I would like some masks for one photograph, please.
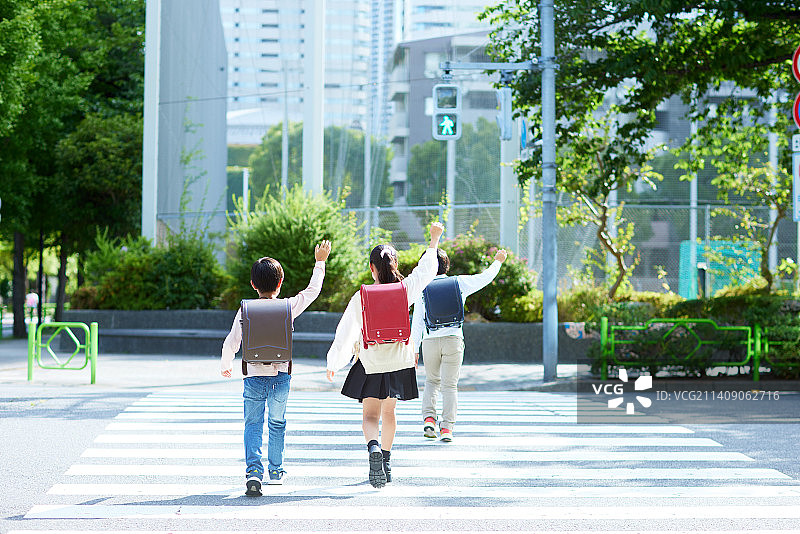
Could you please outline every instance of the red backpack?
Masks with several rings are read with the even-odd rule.
[[[395,283],[362,285],[360,291],[362,307],[362,330],[363,344],[365,349],[370,345],[396,342],[401,341],[408,344],[411,329],[409,319],[407,294],[405,286],[401,281]]]

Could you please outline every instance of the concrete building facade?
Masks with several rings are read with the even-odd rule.
[[[161,3],[161,34],[158,112],[157,239],[162,240],[169,230],[180,231],[181,227],[203,229],[213,232],[224,231],[225,219],[208,212],[225,209],[227,144],[226,134],[227,56],[217,0],[169,0]]]

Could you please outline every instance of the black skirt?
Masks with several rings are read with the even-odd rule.
[[[379,399],[394,398],[401,400],[411,400],[419,397],[415,367],[390,372],[371,374],[366,374],[362,364],[359,359],[351,368],[344,382],[341,393],[346,396],[361,401],[365,398],[375,398]]]

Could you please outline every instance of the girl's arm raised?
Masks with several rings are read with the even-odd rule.
[[[431,226],[430,232],[431,236],[429,247],[423,255],[412,272],[404,281],[406,288],[409,308],[416,301],[421,297],[424,289],[433,279],[436,275],[438,268],[438,262],[436,249],[438,249],[439,239],[444,230],[444,226],[438,222],[434,222]]]

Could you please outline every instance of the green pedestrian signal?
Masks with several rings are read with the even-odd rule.
[[[458,139],[461,135],[460,117],[456,114],[452,113],[437,113],[434,117],[435,129],[434,138],[439,140]]]
[[[455,140],[461,138],[461,123],[460,119],[461,105],[461,92],[459,86],[451,84],[438,84],[434,86],[432,98],[433,102],[432,127],[432,135],[435,140]]]

